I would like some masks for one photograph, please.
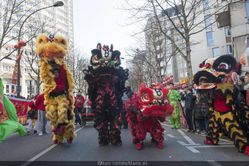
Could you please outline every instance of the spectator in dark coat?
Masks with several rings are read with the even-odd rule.
[[[187,131],[193,131],[194,127],[193,129],[193,118],[192,116],[195,103],[196,98],[194,94],[193,93],[191,88],[188,88],[186,93],[185,100],[185,111],[186,119],[188,126],[189,130]]]
[[[206,97],[205,93],[198,93],[197,96],[194,112],[194,118],[196,126],[196,132],[200,134],[200,133],[205,132],[207,132],[208,124],[208,114],[209,106],[208,99]]]
[[[123,95],[122,99],[123,103],[123,107],[121,113],[121,124],[120,128],[121,128],[122,124],[124,129],[128,129],[128,123],[126,117],[126,111],[124,107],[125,102],[131,98],[133,94],[133,93],[130,86],[127,86],[126,89],[125,93]]]
[[[79,91],[76,96],[75,99],[75,110],[74,108],[75,116],[75,124],[80,123],[78,124],[82,125],[82,122],[80,116],[82,112],[84,107],[84,103],[85,101],[84,96],[82,96],[80,91]]]

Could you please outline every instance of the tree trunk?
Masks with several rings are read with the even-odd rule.
[[[191,50],[190,43],[190,39],[189,36],[186,40],[186,58],[187,70],[187,74],[189,81],[189,85],[193,84],[192,83],[193,75],[192,69],[191,56]]]
[[[36,85],[36,95],[39,95],[40,91],[40,79],[39,76],[37,81],[35,81]]]

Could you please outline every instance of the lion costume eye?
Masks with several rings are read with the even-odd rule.
[[[236,69],[236,63],[237,63],[235,58],[233,56],[229,55],[221,55],[223,56],[219,56],[214,62],[213,65],[213,69],[219,72],[222,72],[227,73],[231,72],[231,71]]]
[[[142,97],[141,95],[141,100],[144,102],[149,102],[150,101],[149,94],[147,93],[143,93]]]
[[[44,42],[43,39],[39,39],[38,43],[40,44]]]
[[[159,89],[154,89],[154,94],[153,92],[154,98],[159,99],[163,97],[163,94],[161,90]]]
[[[64,45],[66,45],[66,42],[63,38],[60,43]]]
[[[45,46],[48,41],[47,35],[43,34],[41,34],[37,36],[36,43],[36,52],[39,56],[43,56],[42,55],[44,51],[44,44]]]
[[[220,70],[224,69],[222,70],[226,69],[226,70],[230,68],[230,66],[226,63],[220,63],[218,67],[218,69],[222,69]]]
[[[60,44],[62,47],[67,48],[67,42],[64,37],[60,36],[55,36],[55,39],[54,39],[56,43]]]
[[[42,44],[47,43],[48,39],[47,40],[47,36],[42,34],[43,35],[39,35],[37,38],[37,44]]]
[[[94,57],[93,55],[92,62],[94,63],[98,63],[99,59],[97,55],[95,55]]]

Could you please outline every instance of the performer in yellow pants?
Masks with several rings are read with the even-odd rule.
[[[47,112],[46,114],[47,118],[51,120],[51,125],[53,133],[54,132],[53,136],[53,140],[57,140],[60,144],[63,140],[63,136],[64,137],[68,140],[69,140],[73,137],[72,136],[74,137],[74,132],[75,128],[74,123],[74,114],[72,113],[70,114],[68,113],[69,107],[68,99],[67,99],[66,95],[61,95],[57,97],[50,97],[49,100],[49,104],[51,104],[47,107]],[[63,125],[66,124],[65,128],[65,132],[55,132],[56,128],[61,125]]]
[[[219,139],[219,135],[222,130],[221,126],[224,126],[224,129],[227,134],[228,132],[228,136],[233,140],[236,147],[240,152],[243,152],[248,142],[246,138],[243,133],[243,132],[238,123],[234,118],[232,112],[222,113],[215,111],[212,114],[212,115],[209,122],[209,130],[207,138],[209,140],[213,143],[211,144],[218,144]]]

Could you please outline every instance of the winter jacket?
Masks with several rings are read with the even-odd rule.
[[[185,100],[185,109],[188,110],[186,109],[191,110],[194,108],[196,98],[192,92],[187,94],[186,93]]]

